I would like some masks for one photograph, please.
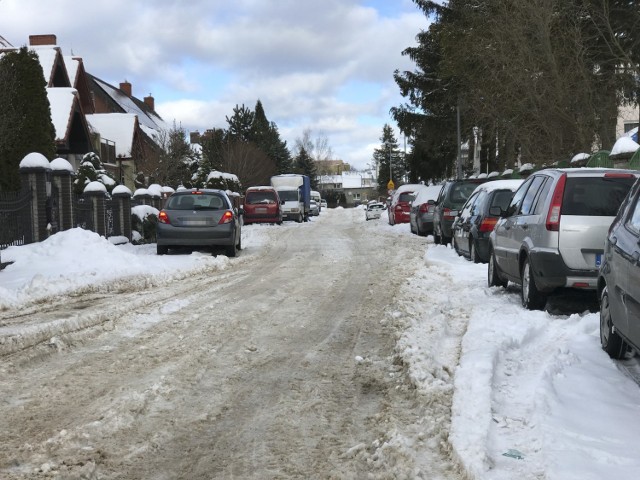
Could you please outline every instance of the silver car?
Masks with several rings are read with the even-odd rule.
[[[410,206],[410,226],[411,232],[423,236],[433,234],[433,217],[435,209],[435,202],[439,195],[443,185],[436,185],[434,186],[423,186],[417,190],[416,195]]]
[[[227,195],[224,191],[211,189],[194,189],[175,192],[168,198],[163,209],[159,212],[157,227],[157,255],[167,254],[170,248],[185,247],[197,248],[201,247],[208,248],[220,246],[225,247],[227,256],[234,257],[241,248],[241,227],[240,216]]]
[[[598,272],[602,259],[607,232],[622,202],[639,174],[639,171],[595,168],[568,168],[564,169],[545,169],[532,174],[515,193],[506,211],[498,207],[491,207],[490,214],[501,216],[489,238],[488,284],[492,286],[501,285],[505,286],[509,280],[521,286],[521,298],[523,306],[528,309],[544,309],[548,294],[559,288],[596,289]]]

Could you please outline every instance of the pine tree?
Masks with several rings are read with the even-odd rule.
[[[295,159],[295,168],[298,173],[306,175],[309,177],[312,190],[317,190],[317,174],[316,167],[315,163],[304,147],[301,147],[298,154]]]
[[[255,113],[243,105],[241,107],[236,105],[233,110],[233,115],[230,117],[225,117],[229,126],[228,133],[234,140],[249,141],[251,138],[252,126],[254,122]]]
[[[82,194],[85,188],[90,182],[97,181],[104,185],[109,193],[113,190],[117,183],[111,174],[107,172],[99,156],[93,152],[89,152],[83,156],[83,159],[80,165],[75,179],[74,180],[74,192],[78,194]]]
[[[18,50],[5,53],[0,59],[0,191],[15,191],[20,190],[19,163],[28,153],[35,152],[41,153],[50,160],[55,157],[55,130],[51,120],[51,112],[46,90],[46,83],[41,65],[35,52],[23,47]]]
[[[387,195],[387,185],[390,179],[393,181],[395,189],[402,184],[406,173],[406,168],[402,153],[398,147],[398,142],[390,125],[384,124],[382,135],[380,138],[381,144],[379,148],[374,149],[373,159],[378,171],[378,188],[381,195]]]

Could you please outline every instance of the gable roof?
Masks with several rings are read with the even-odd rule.
[[[129,96],[120,89],[88,73],[87,77],[94,85],[102,90],[110,99],[112,103],[123,113],[137,114],[140,127],[150,138],[157,138],[159,133],[169,129],[163,119],[143,102],[132,96]]]
[[[56,133],[56,141],[60,141],[66,139],[71,124],[71,120],[74,110],[74,103],[77,102],[77,91],[73,88],[46,88],[47,95],[51,108],[51,117]]]
[[[103,139],[115,142],[116,153],[116,157],[125,158],[130,158],[132,154],[133,145],[135,137],[135,132],[138,125],[138,118],[135,114],[123,113],[105,113],[101,114],[90,114],[86,115],[87,121],[92,128],[100,134]]]

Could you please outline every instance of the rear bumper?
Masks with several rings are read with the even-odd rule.
[[[597,286],[598,270],[576,270],[568,268],[559,253],[547,251],[530,251],[531,265],[535,276],[537,288],[542,291],[550,291],[554,289],[563,287],[595,290]]]
[[[232,223],[213,227],[202,228],[190,227],[176,227],[169,225],[157,223],[157,244],[163,246],[228,246],[234,244],[235,236],[235,227]]]
[[[270,214],[257,214],[247,215],[245,212],[244,219],[244,224],[257,223],[278,223],[282,221],[281,217]]]

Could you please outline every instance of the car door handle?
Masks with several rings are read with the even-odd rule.
[[[617,237],[613,235],[609,238],[609,240],[612,245],[616,245],[617,243]]]

